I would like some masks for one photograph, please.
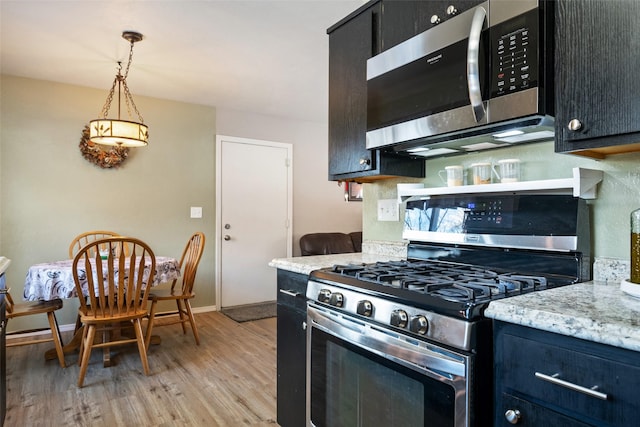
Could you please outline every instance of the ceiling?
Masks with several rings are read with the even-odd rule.
[[[76,1],[64,0],[0,0],[0,71],[5,74],[104,89],[105,96],[115,77],[118,61],[127,62],[130,44],[120,36],[123,30],[142,32],[144,40],[135,44],[132,64],[127,81],[133,96],[141,95],[302,120],[325,121],[327,116],[328,42],[326,29],[363,4],[363,0],[291,0],[287,1],[201,0]]]

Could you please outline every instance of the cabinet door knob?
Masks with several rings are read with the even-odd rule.
[[[568,129],[572,131],[577,131],[583,128],[581,127],[583,126],[580,120],[576,119],[572,119],[569,123],[568,125]]]
[[[458,12],[457,8],[455,6],[451,5],[447,7],[446,11],[447,15],[452,16],[456,15]]]
[[[370,159],[365,158],[361,158],[359,161],[359,164],[363,166],[366,166],[370,164]]]
[[[519,410],[517,409],[510,409],[505,412],[505,417],[507,421],[511,424],[517,424],[521,418],[521,414]]]
[[[432,15],[430,22],[434,25],[439,24],[441,21],[440,17],[437,15]]]

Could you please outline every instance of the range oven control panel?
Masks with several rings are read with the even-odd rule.
[[[339,285],[328,284],[310,280],[307,287],[307,298],[328,308],[388,327],[399,333],[409,335],[415,338],[428,339],[464,350],[468,350],[472,347],[469,341],[470,333],[473,323],[392,301],[387,299],[340,287]]]

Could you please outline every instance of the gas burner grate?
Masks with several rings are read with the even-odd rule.
[[[457,302],[467,302],[471,303],[509,296],[548,288],[548,279],[542,276],[528,275],[511,272],[502,272],[480,266],[454,263],[446,261],[425,260],[413,261],[398,261],[379,262],[372,264],[346,265],[337,265],[331,270],[341,275],[350,276],[363,281],[397,289],[404,289]],[[565,277],[563,284],[569,283]]]

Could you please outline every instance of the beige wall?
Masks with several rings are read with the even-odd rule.
[[[345,202],[343,188],[336,183],[328,181],[328,129],[326,123],[316,122],[294,122],[262,115],[222,109],[217,109],[217,130],[219,134],[287,143],[293,144],[293,203],[294,218],[293,229],[293,256],[300,256],[299,238],[306,233],[319,232],[349,232],[362,230],[362,202]]]
[[[214,260],[215,214],[215,132],[226,135],[294,143],[294,234],[342,225],[349,230],[361,226],[361,205],[344,203],[336,184],[326,182],[326,129],[322,124],[294,123],[264,116],[227,112],[216,118],[216,108],[158,99],[134,96],[138,107],[150,129],[149,147],[131,149],[129,157],[118,170],[101,169],[82,158],[78,145],[84,125],[98,114],[106,98],[106,91],[2,75],[1,85],[0,154],[0,253],[13,261],[7,273],[7,284],[15,294],[22,294],[25,274],[31,264],[67,258],[69,241],[78,233],[92,229],[108,229],[140,238],[150,244],[157,254],[179,257],[188,237],[195,231],[203,231],[208,239],[198,273],[196,307],[215,306]],[[76,300],[65,300],[65,307],[58,317],[61,324],[75,323]],[[16,319],[9,326],[10,330],[41,326],[45,323],[21,322]],[[203,206],[203,219],[189,219],[189,206]],[[316,168],[325,168],[321,178],[317,176]],[[327,215],[324,206],[331,206],[332,215]]]
[[[150,142],[148,147],[130,150],[130,156],[118,170],[102,169],[86,161],[80,153],[78,145],[84,125],[98,114],[106,96],[106,90],[96,90],[35,80],[2,76],[2,110],[0,139],[2,156],[1,170],[2,228],[0,252],[13,261],[6,275],[14,294],[22,294],[26,271],[31,264],[68,258],[68,247],[71,239],[81,232],[93,229],[105,229],[140,238],[150,244],[156,254],[179,256],[189,236],[195,231],[203,231],[208,239],[213,239],[214,209],[214,183],[215,109],[206,107],[140,97],[135,97],[138,107],[150,128]],[[195,305],[214,305],[214,254],[211,244],[205,250],[197,278],[198,298]],[[74,323],[76,300],[65,300],[65,307],[58,317],[61,324]],[[189,219],[189,206],[202,206],[206,214],[202,220]],[[22,324],[17,319],[9,325],[9,330],[21,328]]]
[[[592,248],[594,257],[609,257],[629,260],[629,216],[631,211],[640,207],[640,153],[612,156],[604,160],[595,160],[572,155],[554,153],[553,141],[501,149],[477,154],[468,154],[440,159],[426,160],[426,179],[396,179],[373,184],[366,184],[364,191],[364,207],[363,234],[364,239],[401,241],[402,229],[402,221],[394,222],[378,222],[375,215],[378,199],[396,198],[397,192],[396,184],[406,182],[423,182],[426,187],[439,187],[443,185],[438,175],[438,171],[447,165],[460,164],[467,168],[474,162],[493,161],[508,158],[520,158],[523,162],[523,180],[534,180],[568,178],[572,177],[572,167],[581,167],[601,170],[605,173],[603,181],[599,186],[597,199],[589,202],[592,210]]]

